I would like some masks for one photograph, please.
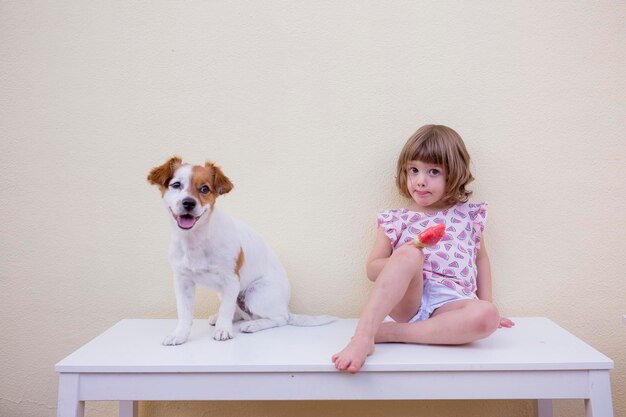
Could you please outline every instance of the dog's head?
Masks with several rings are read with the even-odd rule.
[[[179,228],[186,230],[192,229],[201,219],[207,218],[213,209],[217,197],[230,191],[234,187],[231,182],[215,164],[207,161],[204,166],[184,164],[181,158],[176,156],[171,158],[163,164],[152,169],[147,178],[148,182],[159,187],[165,204],[173,219]]]

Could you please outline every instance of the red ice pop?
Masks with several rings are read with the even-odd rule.
[[[445,224],[438,224],[440,225],[433,226],[426,229],[415,237],[414,241],[415,245],[421,248],[434,245],[438,242],[444,237],[446,228]]]

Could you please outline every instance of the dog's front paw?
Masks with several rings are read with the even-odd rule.
[[[170,335],[169,335],[162,341],[162,345],[169,346],[173,346],[182,344],[186,342],[187,338],[187,337],[174,334]]]
[[[216,328],[213,337],[215,340],[222,341],[228,340],[233,338],[233,333],[232,326],[229,328]]]
[[[210,316],[209,315],[208,322],[210,326],[214,326],[216,323],[218,319],[218,314],[214,314]]]

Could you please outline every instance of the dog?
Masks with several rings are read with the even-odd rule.
[[[174,156],[161,165],[152,169],[147,178],[149,183],[159,187],[172,228],[172,237],[169,252],[169,256],[174,275],[178,323],[173,333],[163,340],[163,345],[178,345],[187,342],[193,319],[193,305],[196,284],[203,285],[217,292],[220,300],[219,312],[209,318],[209,323],[216,327],[212,338],[221,341],[233,338],[233,322],[243,320],[239,327],[240,331],[248,333],[285,325],[308,326],[322,325],[337,320],[331,316],[310,316],[294,314],[289,311],[290,287],[287,275],[277,256],[256,232],[242,222],[225,213],[216,206],[216,198],[231,191],[234,185],[215,164],[207,161],[204,165],[192,165],[184,163],[180,157]]]

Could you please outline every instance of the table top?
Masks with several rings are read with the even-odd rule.
[[[343,319],[325,326],[311,327],[284,326],[250,334],[236,332],[235,338],[227,341],[212,340],[213,327],[208,326],[208,320],[195,320],[189,340],[185,344],[177,346],[162,346],[161,340],[175,328],[176,320],[158,319],[127,319],[121,321],[56,364],[55,372],[100,373],[246,372],[335,372],[330,356],[342,349],[350,339],[356,326],[357,319]],[[361,372],[402,371],[487,371],[609,369],[613,368],[613,361],[547,318],[537,317],[513,318],[517,326],[510,329],[502,328],[486,339],[462,346],[437,346],[410,344],[378,344],[374,355],[369,358]]]

